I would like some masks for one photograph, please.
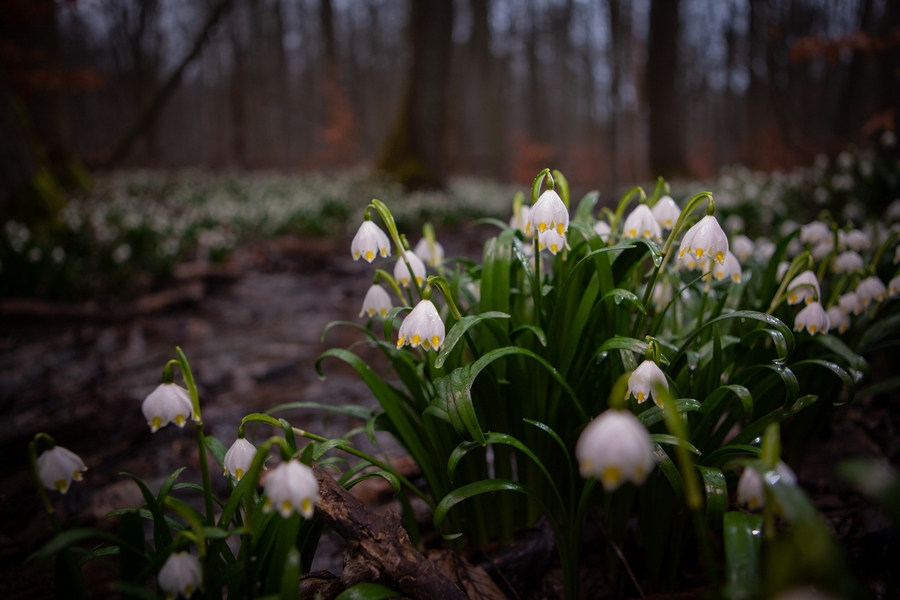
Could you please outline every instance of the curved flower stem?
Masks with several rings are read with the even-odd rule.
[[[373,279],[373,283],[377,283],[380,280],[388,284],[400,300],[400,301],[405,303],[407,299],[404,295],[399,285],[393,277],[393,276],[386,271],[381,269],[376,269],[375,275]]]
[[[188,389],[193,408],[199,455],[207,524],[214,525],[215,519],[212,488],[211,483],[202,417],[198,390],[188,362],[185,355],[180,347],[175,347],[179,366]]]
[[[373,208],[378,212],[381,217],[398,252],[398,260],[403,260],[406,265],[410,278],[410,283],[415,281],[413,270],[408,260],[405,255],[406,247],[397,228],[395,221],[388,207],[384,203],[377,199],[373,199],[366,210]],[[420,299],[422,298],[422,287],[417,281],[415,286]],[[410,305],[414,304],[410,294]]]
[[[765,314],[772,314],[786,297],[786,289],[789,283],[801,272],[810,268],[812,264],[812,259],[808,251],[805,251],[795,258],[784,275],[770,305],[767,309]]]
[[[462,319],[462,316],[453,299],[450,288],[447,282],[443,277],[433,276],[429,276],[426,281],[426,286],[432,285],[439,289],[453,317],[458,321]]]

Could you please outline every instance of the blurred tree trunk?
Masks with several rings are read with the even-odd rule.
[[[229,25],[233,65],[228,87],[229,91],[229,107],[231,126],[231,159],[236,166],[241,169],[246,169],[248,166],[246,144],[246,118],[245,97],[246,63],[245,54],[239,30],[240,24],[237,18],[238,13],[236,11]]]
[[[378,163],[379,169],[386,171],[410,189],[444,186],[445,181],[444,146],[448,86],[452,45],[453,12],[453,0],[411,0],[411,17],[408,31],[411,39],[413,55],[411,67],[407,75],[405,92],[398,115]]]
[[[859,50],[852,51],[853,56],[847,69],[847,76],[838,107],[835,122],[835,133],[841,143],[855,140],[859,133],[863,115],[861,115],[859,109],[861,105],[859,90],[861,86],[864,74],[864,58]],[[873,0],[864,0],[859,8],[859,31],[865,34],[872,34]]]
[[[504,146],[503,137],[503,116],[501,96],[501,82],[495,74],[494,62],[490,47],[489,0],[471,0],[471,8],[473,15],[473,26],[471,40],[472,62],[475,66],[481,113],[481,131],[485,134],[488,158],[487,173],[493,177],[501,177],[503,173]]]
[[[615,194],[618,189],[618,120],[619,98],[620,62],[621,34],[620,26],[621,18],[621,8],[619,0],[607,0],[609,19],[609,26],[611,34],[611,47],[608,61],[610,66],[610,96],[609,101],[610,113],[607,138],[610,166],[610,188]]]
[[[545,96],[542,92],[540,68],[540,62],[538,58],[539,28],[537,11],[534,5],[534,0],[529,0],[528,7],[528,16],[529,30],[526,42],[526,52],[528,67],[528,87],[530,99],[530,121],[528,129],[535,140],[539,142],[546,142],[549,137],[549,130],[546,105],[545,104]]]
[[[679,60],[679,34],[680,30],[679,11],[680,0],[651,0],[646,81],[646,90],[649,109],[649,164],[652,176],[661,175],[667,177],[687,175],[685,156],[683,123],[685,115],[681,100],[681,95],[677,80]]]

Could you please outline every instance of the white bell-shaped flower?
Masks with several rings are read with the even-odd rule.
[[[806,270],[795,277],[787,286],[788,304],[794,305],[804,301],[808,304],[821,297],[820,289],[817,278],[814,272],[810,270]]]
[[[887,291],[888,297],[894,297],[900,294],[900,274],[891,279],[887,287]]]
[[[199,559],[190,553],[186,552],[173,552],[167,559],[159,571],[158,580],[160,588],[166,593],[167,597],[173,599],[179,596],[190,598],[194,592],[202,586],[202,569]]]
[[[539,233],[543,233],[549,230],[555,230],[560,237],[567,232],[569,223],[569,215],[565,205],[556,191],[552,190],[545,190],[541,195],[536,203],[532,206],[529,217],[533,228]]]
[[[606,221],[602,220],[598,220],[593,227],[594,232],[599,236],[602,241],[607,242],[609,238],[611,231],[611,227]]]
[[[758,237],[755,242],[755,251],[757,255],[762,262],[768,262],[774,254],[777,248],[776,244],[764,236]]]
[[[79,456],[67,449],[60,446],[54,446],[53,448],[45,451],[37,458],[37,466],[39,479],[46,489],[58,491],[65,494],[68,490],[72,481],[82,481],[82,472],[88,470]]]
[[[548,249],[554,256],[561,250],[566,247],[566,235],[561,235],[555,230],[549,229],[538,233],[538,246],[539,250]]]
[[[632,395],[636,398],[638,403],[642,403],[651,397],[657,405],[662,406],[661,399],[657,397],[656,390],[658,386],[668,391],[668,383],[665,375],[653,360],[644,360],[632,373],[628,380],[628,389],[625,397],[627,398]]]
[[[843,311],[838,304],[829,308],[826,312],[830,325],[830,329],[837,329],[839,333],[844,333],[849,329],[850,321],[848,314]]]
[[[714,265],[713,272],[714,277],[718,280],[729,278],[735,283],[741,283],[742,271],[741,265],[737,257],[731,251],[727,251],[725,262],[721,265],[717,263]]]
[[[414,348],[421,344],[425,350],[433,349],[438,350],[443,346],[445,334],[445,326],[435,306],[431,301],[422,299],[406,317],[400,326],[397,344],[398,349],[406,344]]]
[[[533,229],[530,218],[531,207],[523,203],[515,213],[511,216],[509,223],[510,228],[519,230],[527,237],[532,236]]]
[[[722,264],[729,249],[727,237],[715,217],[711,215],[705,216],[686,233],[682,241],[679,253],[679,259],[683,258],[687,254],[693,254],[698,261],[704,255]]]
[[[746,236],[741,234],[733,237],[730,247],[731,250],[740,261],[742,263],[746,262],[749,258],[751,258],[756,248],[752,240]]]
[[[839,243],[842,247],[846,247],[858,251],[867,250],[871,248],[871,238],[865,233],[857,229],[853,229],[849,231],[840,230],[838,233]]]
[[[764,487],[762,476],[754,469],[749,467],[745,467],[737,485],[737,502],[753,510],[762,508],[765,504]],[[790,468],[783,462],[779,461],[774,471],[779,481],[782,481],[788,485],[796,485],[796,476]]]
[[[367,313],[370,318],[377,314],[384,318],[393,307],[391,299],[387,291],[380,284],[373,284],[366,293],[359,316],[361,317]]]
[[[833,236],[829,227],[826,223],[819,221],[815,221],[801,226],[800,240],[805,243],[816,244]]]
[[[855,292],[850,292],[843,295],[839,298],[839,307],[845,314],[849,314],[851,312],[855,315],[861,314],[864,308],[863,304],[860,302],[859,298]]]
[[[661,229],[668,230],[672,229],[680,216],[681,210],[672,198],[667,195],[663,195],[657,202],[652,209],[652,213]]]
[[[142,411],[151,429],[152,433],[172,422],[182,429],[189,418],[197,421],[197,416],[193,414],[193,406],[188,391],[173,383],[162,383],[143,401]]]
[[[391,245],[388,237],[375,223],[370,220],[364,220],[354,237],[351,244],[351,253],[355,261],[362,257],[370,264],[378,254],[384,258],[391,255]]]
[[[783,261],[778,264],[776,275],[776,279],[779,283],[784,277],[790,268],[790,263],[787,261]]]
[[[663,309],[674,297],[673,285],[666,279],[657,282],[652,292],[652,300],[655,307],[659,310]]]
[[[429,266],[436,267],[443,262],[445,255],[443,246],[439,242],[435,241],[432,246],[428,239],[423,237],[416,245],[413,251],[419,258]]]
[[[661,242],[661,230],[659,225],[650,208],[644,204],[640,204],[629,214],[624,223],[623,228],[623,235],[625,238],[638,239],[644,239],[656,242]]]
[[[426,275],[426,269],[424,264],[420,258],[414,253],[410,251],[404,251],[402,255],[398,259],[395,265],[393,273],[395,280],[405,287],[409,287],[411,280],[409,270],[403,258],[404,257],[408,260],[413,272],[417,285],[421,285]]]
[[[313,516],[315,506],[319,500],[318,489],[318,483],[312,469],[296,460],[289,460],[277,466],[266,478],[265,489],[266,499],[262,509],[267,513],[274,509],[278,511],[284,518],[289,518],[295,511],[300,513],[306,520]]]
[[[831,266],[834,273],[851,273],[861,269],[864,267],[864,261],[861,255],[854,251],[850,250],[842,253],[835,257]]]
[[[232,445],[225,454],[223,463],[225,476],[232,475],[238,482],[248,472],[257,452],[256,447],[250,442],[243,438],[238,438]]]
[[[618,409],[608,409],[587,425],[580,436],[575,449],[576,457],[582,477],[593,477],[599,480],[607,492],[612,492],[625,482],[630,481],[637,485],[642,484],[654,466],[653,447],[648,431],[630,411]]]
[[[874,300],[879,302],[885,299],[887,290],[885,286],[877,276],[870,276],[859,282],[856,289],[856,293],[863,306],[866,307]]]
[[[801,331],[805,328],[812,336],[818,333],[826,334],[830,328],[830,321],[826,312],[818,301],[814,301],[807,304],[795,317],[794,331]]]

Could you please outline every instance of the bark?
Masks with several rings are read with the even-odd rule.
[[[677,84],[679,44],[679,0],[651,0],[646,84],[649,112],[649,164],[652,174],[667,177],[687,175],[684,151],[684,133],[683,124],[685,116],[681,101],[680,89]]]
[[[489,0],[471,0],[471,8],[473,15],[473,29],[471,39],[472,62],[475,66],[478,85],[481,125],[480,130],[484,133],[488,158],[487,173],[494,177],[501,177],[503,172],[504,145],[503,140],[503,117],[501,93],[501,80],[495,73],[494,63],[490,48]]]
[[[413,53],[412,64],[407,76],[405,92],[397,118],[377,166],[410,189],[443,187],[445,182],[444,147],[453,22],[453,0],[411,0],[411,17],[409,31]]]

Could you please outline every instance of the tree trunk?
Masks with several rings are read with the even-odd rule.
[[[681,101],[681,95],[676,80],[679,62],[679,0],[651,0],[646,84],[649,112],[649,164],[652,174],[668,177],[687,175],[685,158],[683,121],[685,116]]]
[[[444,156],[444,143],[450,61],[452,46],[453,0],[411,0],[411,18],[409,30],[413,53],[412,65],[407,75],[406,87],[399,113],[377,166],[390,174],[409,189],[443,187],[445,181]]]
[[[501,83],[495,73],[494,63],[490,48],[489,0],[471,0],[471,8],[473,15],[473,28],[471,38],[472,61],[475,65],[480,107],[480,127],[486,142],[488,159],[487,172],[490,176],[501,177],[503,173],[504,146],[503,137],[503,116],[501,94]]]

